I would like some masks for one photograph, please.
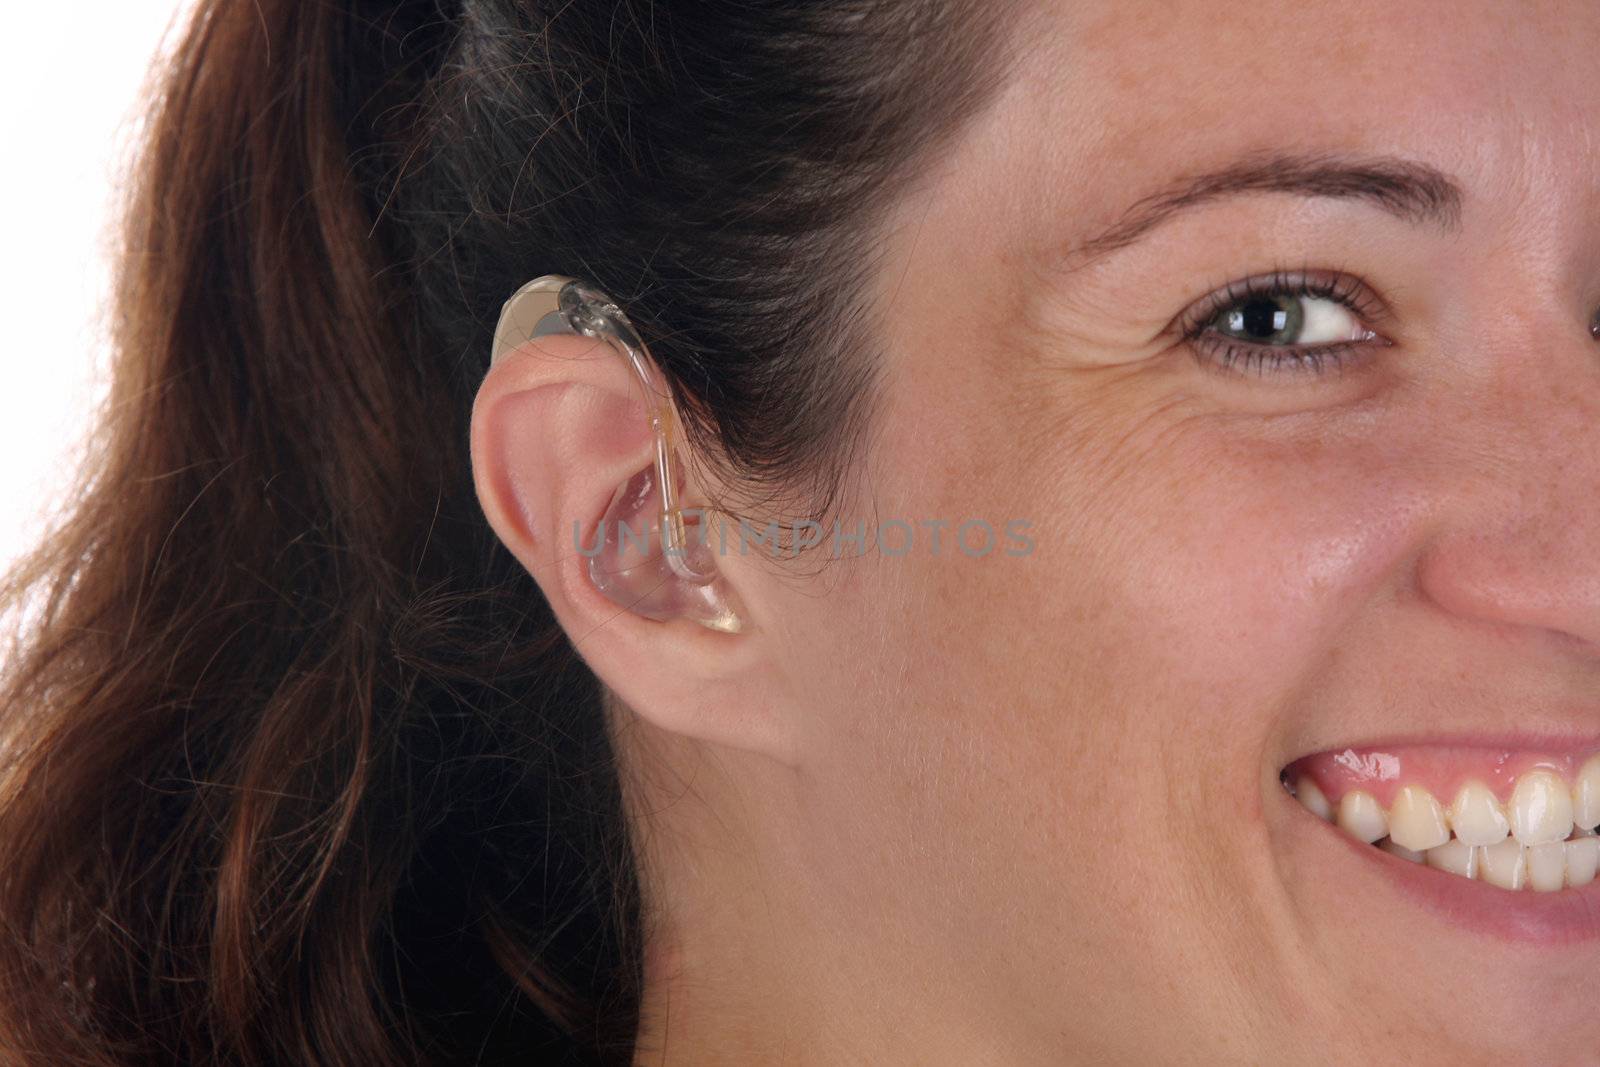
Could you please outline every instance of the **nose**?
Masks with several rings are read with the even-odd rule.
[[[1419,558],[1417,580],[1424,594],[1441,608],[1460,617],[1551,634],[1600,663],[1600,346],[1587,327],[1562,345],[1504,362],[1491,388],[1478,395],[1457,431],[1465,447],[1454,453],[1461,468],[1448,474],[1452,492],[1441,522]]]

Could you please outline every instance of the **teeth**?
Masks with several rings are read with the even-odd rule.
[[[1579,772],[1572,790],[1574,823],[1582,829],[1592,831],[1596,826],[1600,826],[1600,754],[1590,758],[1583,766]]]
[[[1428,850],[1426,854],[1426,861],[1429,866],[1470,879],[1476,877],[1481,848],[1471,847],[1456,839],[1452,839],[1444,844]]]
[[[1397,793],[1388,816],[1390,839],[1402,847],[1419,852],[1442,845],[1450,839],[1450,828],[1446,820],[1444,811],[1429,791],[1418,786],[1408,784]]]
[[[1566,879],[1569,886],[1576,887],[1588,884],[1595,878],[1597,867],[1600,863],[1600,837],[1589,836],[1575,838],[1565,843]]]
[[[1546,770],[1535,770],[1520,777],[1515,786],[1509,807],[1511,830],[1517,841],[1526,846],[1561,841],[1570,835],[1573,826],[1572,793],[1558,776]]]
[[[1566,842],[1557,841],[1532,846],[1527,849],[1527,865],[1528,883],[1534,891],[1547,892],[1559,890],[1564,886]]]
[[[1446,810],[1427,788],[1412,783],[1398,789],[1387,812],[1366,790],[1350,789],[1335,805],[1308,774],[1295,781],[1292,793],[1308,811],[1337,825],[1345,833],[1403,859],[1461,877],[1485,881],[1501,889],[1551,892],[1590,885],[1600,876],[1600,757],[1600,753],[1585,762],[1572,787],[1546,767],[1519,776],[1509,801],[1503,805],[1488,786],[1478,779],[1464,782]]]
[[[1504,839],[1510,831],[1510,824],[1500,803],[1488,786],[1478,781],[1469,781],[1460,788],[1451,807],[1450,822],[1457,838],[1469,846],[1484,846],[1494,844]]]
[[[1526,879],[1527,869],[1526,848],[1514,838],[1507,838],[1499,843],[1483,848],[1479,859],[1479,878],[1503,889],[1520,890]]]
[[[1425,859],[1424,852],[1410,849],[1398,844],[1391,838],[1386,838],[1379,842],[1378,847],[1387,852],[1414,863],[1422,863]]]
[[[1361,841],[1371,843],[1385,836],[1388,831],[1388,822],[1384,810],[1370,794],[1361,790],[1354,790],[1344,794],[1340,802],[1337,814],[1337,825],[1347,833]]]
[[[1333,809],[1326,796],[1309,775],[1302,775],[1295,782],[1295,795],[1302,805],[1314,814],[1326,821],[1333,821]]]

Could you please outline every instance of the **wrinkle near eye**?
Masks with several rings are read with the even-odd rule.
[[[1181,333],[1177,318],[1188,328],[1198,324],[1183,311],[1238,279],[1304,266],[1328,272],[1351,269],[1375,289],[1386,292],[1389,283],[1408,276],[1399,265],[1414,262],[1418,243],[1403,223],[1386,224],[1367,207],[1342,201],[1309,202],[1289,197],[1255,196],[1202,206],[1166,224],[1162,232],[1067,273],[1032,272],[1020,303],[1020,319],[1041,338],[1053,337],[1051,344],[1024,343],[1051,366],[1131,362],[1157,353]],[[1340,319],[1337,341],[1363,336]],[[1381,324],[1366,317],[1363,326],[1381,331]],[[1383,271],[1366,270],[1381,263]]]

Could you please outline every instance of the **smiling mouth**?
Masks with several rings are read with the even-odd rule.
[[[1436,871],[1506,890],[1552,893],[1584,887],[1594,881],[1600,861],[1600,751],[1559,753],[1461,746],[1405,745],[1323,752],[1294,761],[1281,771],[1282,783],[1304,808],[1356,840]]]

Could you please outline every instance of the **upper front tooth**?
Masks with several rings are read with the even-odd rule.
[[[1388,822],[1384,810],[1370,794],[1361,790],[1354,790],[1344,794],[1340,801],[1337,813],[1337,825],[1355,838],[1368,843],[1377,841],[1388,833]]]
[[[1488,786],[1474,780],[1464,784],[1458,792],[1451,808],[1450,821],[1456,837],[1468,846],[1487,846],[1502,840],[1509,833],[1509,823],[1500,803]]]
[[[1575,824],[1582,829],[1591,830],[1600,825],[1600,753],[1586,761],[1578,773],[1572,790]]]
[[[1421,852],[1443,844],[1450,839],[1450,831],[1443,809],[1429,791],[1419,786],[1407,785],[1397,792],[1388,816],[1389,837],[1394,843],[1412,851]]]
[[[1512,832],[1519,842],[1527,846],[1563,840],[1571,833],[1573,822],[1573,808],[1571,792],[1563,780],[1548,770],[1535,770],[1520,777],[1514,789],[1509,807]]]

